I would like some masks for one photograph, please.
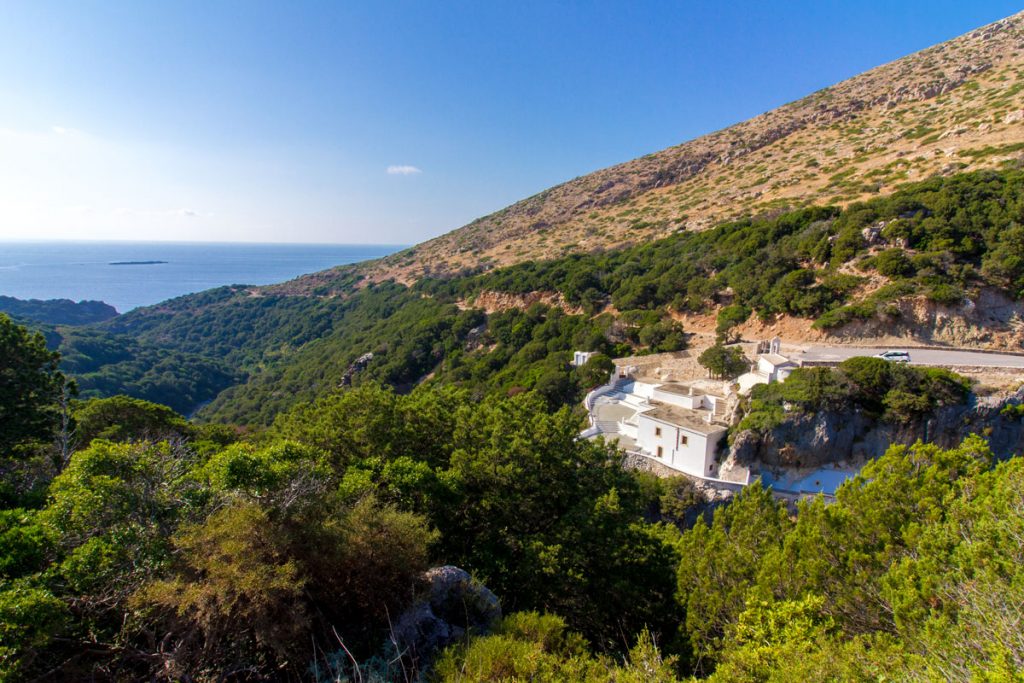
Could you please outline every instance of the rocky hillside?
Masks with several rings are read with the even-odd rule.
[[[910,445],[920,440],[944,446],[960,443],[968,434],[983,434],[997,459],[1005,459],[1021,453],[1024,448],[1024,422],[1021,418],[1021,405],[1024,400],[1024,389],[1006,397],[974,398],[968,403],[940,408],[925,418],[902,424],[886,423],[861,411],[820,411],[793,414],[771,429],[760,431],[749,429],[736,434],[726,458],[730,465],[737,464],[754,468],[803,469],[832,465],[859,466],[894,444]]]
[[[882,66],[747,121],[697,139],[563,183],[448,233],[362,269],[374,281],[391,277],[406,283],[430,274],[449,274],[467,268],[486,267],[652,240],[680,230],[700,230],[731,218],[812,204],[841,204],[888,193],[903,183],[957,171],[994,167],[1017,160],[1024,149],[1024,12]],[[337,274],[330,271],[289,283],[290,293],[308,292],[338,284]]]

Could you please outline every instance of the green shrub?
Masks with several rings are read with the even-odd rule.
[[[708,348],[698,356],[698,361],[713,377],[723,379],[731,379],[749,370],[750,362],[745,356],[741,347],[735,346],[729,348],[717,343],[713,346]]]
[[[882,275],[893,278],[906,277],[913,275],[914,268],[906,254],[902,249],[894,248],[882,252],[875,257],[874,261],[874,265],[877,271]]]

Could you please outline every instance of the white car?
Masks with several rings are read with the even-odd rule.
[[[910,363],[910,355],[908,351],[889,350],[875,355],[874,357],[894,362],[906,363]]]

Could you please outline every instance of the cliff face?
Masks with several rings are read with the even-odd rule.
[[[840,328],[829,331],[828,337],[834,342],[868,343],[872,340],[884,343],[906,339],[919,343],[1017,351],[1024,347],[1024,302],[1012,300],[1000,292],[987,288],[981,290],[976,297],[953,305],[937,304],[922,296],[904,298],[893,304],[896,312],[892,315],[882,314],[873,319],[852,322]]]
[[[927,419],[904,425],[883,423],[859,411],[847,412],[820,411],[812,414],[791,415],[783,423],[763,434],[750,430],[737,433],[726,458],[743,465],[777,468],[807,468],[837,463],[858,464],[882,454],[892,444],[911,444],[919,440],[931,442],[947,448],[957,446],[968,434],[980,434],[988,440],[995,455],[1001,459],[1024,453],[1024,420],[1000,414],[1004,407],[1024,403],[1024,387],[1014,395],[998,401],[973,399],[966,405],[941,408]]]

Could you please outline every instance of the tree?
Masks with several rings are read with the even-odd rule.
[[[537,395],[524,394],[511,399],[489,401],[460,411],[454,437],[460,447],[452,454],[450,468],[440,476],[447,489],[433,499],[433,520],[441,532],[441,555],[473,573],[502,599],[505,609],[543,609],[557,613],[585,635],[602,644],[618,644],[620,633],[636,633],[646,624],[664,633],[673,615],[673,569],[676,561],[670,544],[641,523],[642,503],[636,482],[621,466],[621,456],[613,447],[578,438],[580,420],[565,408],[551,415]]]
[[[16,324],[5,314],[0,314],[0,456],[13,456],[15,447],[29,441],[51,439],[61,418],[57,406],[65,384],[64,376],[58,371],[59,354],[47,350],[44,337]]]
[[[686,345],[686,338],[682,326],[676,321],[660,321],[646,326],[640,329],[639,338],[640,342],[655,352],[666,352],[682,350]]]
[[[610,358],[604,354],[596,353],[585,364],[577,369],[576,373],[583,388],[588,389],[605,384],[609,379],[611,373],[614,369],[614,364]]]
[[[786,601],[774,603],[762,600],[748,599],[745,610],[739,615],[725,646],[723,660],[710,680],[753,682],[778,680],[770,674],[796,660],[801,660],[828,643],[832,621],[821,615],[822,597],[809,595],[798,601]]]
[[[73,417],[76,424],[78,438],[83,445],[87,445],[96,438],[118,441],[150,439],[155,440],[176,436],[186,436],[192,432],[192,428],[183,417],[166,406],[126,396],[114,396],[109,398],[89,400],[73,410]]]
[[[242,503],[216,511],[203,524],[185,527],[172,539],[183,565],[172,579],[154,581],[134,599],[142,606],[151,606],[166,614],[167,628],[177,635],[177,650],[169,661],[174,678],[185,678],[192,669],[219,667],[224,674],[244,661],[240,655],[254,662],[268,658],[282,668],[289,663],[290,656],[304,641],[304,626],[309,620],[302,599],[305,584],[298,565],[287,551],[287,535],[279,525],[273,523],[267,511],[255,505]]]
[[[743,304],[734,304],[724,307],[720,310],[717,316],[716,333],[716,339],[722,342],[726,342],[732,328],[745,322],[750,317],[751,309]]]
[[[796,526],[775,554],[763,563],[759,584],[780,599],[797,599],[811,590],[825,599],[822,611],[837,620],[849,635],[896,631],[894,614],[907,616],[909,603],[924,609],[929,601],[942,602],[933,595],[904,595],[884,589],[891,582],[882,576],[899,569],[902,560],[922,553],[918,545],[923,529],[944,523],[952,500],[991,464],[992,455],[983,439],[972,435],[957,448],[945,450],[931,444],[895,445],[836,490],[835,502],[827,505],[820,498],[800,506]],[[933,584],[942,572],[930,565],[931,574],[916,581],[916,591]]]
[[[34,661],[41,658],[41,650],[59,631],[68,617],[64,603],[46,590],[26,585],[16,584],[0,590],[0,677],[4,680],[19,680],[23,669]]]
[[[729,379],[734,378],[749,369],[750,365],[740,346],[726,347],[719,343],[703,351],[698,358],[698,362],[710,372],[713,377],[721,379]]]
[[[555,369],[546,372],[539,377],[533,389],[537,394],[544,398],[550,408],[555,409],[559,406],[569,402],[573,399],[576,389],[568,373]]]
[[[774,499],[770,491],[756,483],[743,489],[728,505],[716,510],[710,526],[700,517],[693,528],[682,534],[678,547],[679,556],[687,559],[678,566],[678,595],[686,610],[685,626],[694,654],[701,660],[715,657],[731,626],[745,609],[748,591],[755,583],[761,562],[766,555],[779,547],[792,525],[783,504]]]

